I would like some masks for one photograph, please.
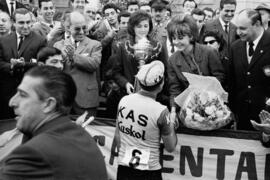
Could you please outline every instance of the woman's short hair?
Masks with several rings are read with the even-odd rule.
[[[148,20],[149,22],[149,31],[148,35],[152,32],[153,28],[153,25],[151,16],[146,12],[142,10],[139,10],[137,11],[132,14],[131,14],[128,24],[128,31],[129,35],[133,38],[134,41],[135,39],[135,29],[134,31],[135,26],[139,25],[139,23],[145,20]]]
[[[191,43],[195,43],[197,41],[198,37],[198,28],[196,22],[192,16],[188,15],[180,14],[182,15],[174,16],[168,24],[167,26],[167,30],[170,42],[172,42],[172,39],[176,36],[180,37],[183,36],[187,35],[188,36],[192,39],[191,42]]]

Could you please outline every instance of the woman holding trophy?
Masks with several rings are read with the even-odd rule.
[[[126,94],[130,94],[136,91],[136,84],[135,76],[140,68],[143,64],[147,64],[155,60],[159,60],[163,62],[166,68],[167,59],[166,53],[161,43],[153,40],[149,38],[149,34],[150,34],[153,28],[152,20],[150,15],[143,11],[137,11],[131,15],[129,20],[128,27],[129,39],[121,43],[117,48],[116,53],[111,56],[110,60],[113,64],[112,71],[112,76],[115,81]]]

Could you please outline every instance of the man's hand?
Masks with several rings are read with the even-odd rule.
[[[175,107],[172,107],[170,114],[170,122],[173,123],[175,129],[177,129],[179,127],[179,123],[176,117],[176,112]]]
[[[127,94],[132,94],[134,92],[134,88],[132,84],[128,82],[127,84],[126,82],[126,90]]]
[[[55,26],[54,27],[49,33],[47,36],[47,39],[50,40],[56,37],[56,36],[61,34],[65,31],[62,25],[60,24]]]
[[[270,113],[264,110],[262,110],[259,115],[260,119],[263,124],[267,123],[270,124]]]
[[[264,110],[262,110],[259,115],[261,122],[261,124],[256,122],[252,120],[250,121],[253,126],[255,129],[260,131],[266,134],[270,135],[270,113]]]
[[[12,58],[10,59],[11,67],[12,70],[13,68],[16,64],[24,64],[25,62],[24,58],[22,57],[18,59]]]
[[[65,44],[61,51],[64,58],[64,59],[68,59],[70,61],[74,60],[73,59],[73,58],[75,51],[75,47],[70,43],[65,43]]]
[[[111,37],[112,38],[117,34],[114,30],[110,30],[107,34],[107,36]]]
[[[260,124],[252,120],[250,121],[253,126],[256,130],[260,131],[268,135],[270,135],[270,124],[262,124],[264,123]]]

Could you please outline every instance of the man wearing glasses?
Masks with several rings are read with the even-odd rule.
[[[90,39],[86,37],[87,26],[86,21],[84,15],[77,11],[69,13],[66,21],[69,25],[67,31],[71,32],[70,33],[70,37],[57,42],[53,46],[60,50],[61,50],[65,60],[65,64],[64,71],[71,75],[74,80],[78,90],[72,109],[71,113],[76,114],[81,114],[87,110],[90,116],[95,116],[97,107],[99,104],[99,92],[97,80],[96,76],[96,72],[99,67],[101,59],[101,50],[102,48],[100,42]]]
[[[31,61],[32,59],[36,59],[37,54],[40,49],[46,45],[46,39],[42,37],[31,31],[32,17],[29,10],[22,8],[16,9],[14,13],[15,23],[14,22],[15,31],[4,37],[0,41],[0,98],[1,106],[0,119],[9,118],[13,118],[13,113],[12,109],[8,107],[8,102],[11,97],[15,94],[17,85],[18,85],[26,69],[32,64]]]

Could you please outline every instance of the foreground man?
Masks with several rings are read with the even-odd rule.
[[[25,75],[15,94],[11,99],[9,103],[14,110],[16,116],[15,118],[17,122],[16,126],[24,135],[22,144],[15,149],[3,160],[3,164],[0,168],[0,179],[10,180],[11,179],[63,179],[67,180],[82,179],[89,179],[102,180],[107,178],[104,160],[102,155],[91,136],[81,127],[72,122],[66,115],[68,114],[74,101],[76,93],[76,87],[74,82],[71,77],[55,67],[45,66],[40,66],[31,69]]]

